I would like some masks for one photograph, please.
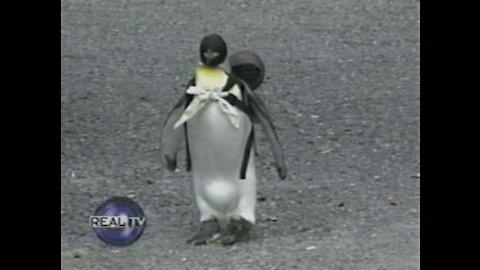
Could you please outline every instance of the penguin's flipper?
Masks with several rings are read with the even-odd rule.
[[[183,113],[185,109],[185,105],[187,101],[186,95],[182,95],[174,107],[169,113],[164,123],[162,132],[161,147],[164,160],[166,164],[168,170],[173,171],[176,169],[177,163],[177,153],[181,145],[185,140],[185,133],[183,128],[174,129],[174,125]]]
[[[276,164],[278,173],[280,178],[283,179],[287,176],[287,170],[285,161],[281,145],[272,122],[272,119],[265,104],[249,87],[246,83],[243,83],[244,93],[245,98],[248,106],[251,110],[252,116],[262,127],[269,141],[271,150]]]

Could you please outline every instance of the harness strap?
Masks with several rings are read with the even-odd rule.
[[[246,171],[248,164],[249,159],[251,150],[253,144],[254,138],[254,127],[252,122],[252,126],[251,131],[247,140],[246,146],[244,152],[242,163],[240,171],[240,179],[243,180],[245,179],[246,175]]]
[[[227,81],[225,85],[222,90],[223,91],[229,91],[237,82],[238,84],[238,78],[237,78],[232,74],[230,74],[225,71],[225,72],[228,77]]]
[[[248,106],[247,106],[234,95],[232,94],[230,94],[224,98],[227,102],[228,102],[233,106],[234,106],[246,114],[250,117],[252,115],[251,110]]]

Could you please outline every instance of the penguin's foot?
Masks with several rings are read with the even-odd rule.
[[[250,231],[253,226],[253,224],[246,220],[242,218],[238,219],[235,219],[231,220],[228,226],[227,230],[228,230],[230,234],[235,235],[237,241],[238,241],[242,240],[247,237]]]
[[[253,227],[253,224],[242,218],[238,219],[234,219],[230,221],[225,231],[222,232],[219,237],[215,238],[211,242],[219,244],[224,246],[231,245],[237,242],[244,240],[248,237],[250,229]]]
[[[172,157],[174,158],[168,156],[164,156],[165,162],[168,170],[171,171],[175,171],[175,170],[177,166],[177,162],[176,157]]]
[[[211,243],[220,244],[220,245],[225,246],[232,245],[237,242],[236,236],[232,234],[224,233],[222,234],[221,234],[217,237],[209,242]]]
[[[201,222],[199,231],[191,238],[187,240],[187,243],[194,243],[194,245],[201,245],[211,241],[220,231],[220,229],[217,219],[212,219],[214,220],[210,220]]]

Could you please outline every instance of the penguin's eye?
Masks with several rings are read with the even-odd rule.
[[[209,51],[203,53],[203,54],[206,58],[211,59],[215,58],[219,56],[219,53],[217,52],[212,52],[211,50],[207,50]]]

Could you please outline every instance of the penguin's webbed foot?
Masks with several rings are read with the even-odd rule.
[[[211,241],[213,243],[219,244],[223,246],[226,246],[235,244],[237,241],[236,235],[225,233],[216,238]]]
[[[174,158],[168,156],[164,156],[165,161],[167,169],[170,171],[175,171],[175,170],[177,166],[177,162],[176,157],[172,157]]]
[[[230,221],[227,227],[226,231],[222,232],[220,236],[211,241],[212,242],[225,246],[234,244],[237,242],[244,240],[248,237],[250,231],[253,226],[250,222],[242,218],[238,219],[234,219]]]
[[[250,231],[253,226],[253,224],[246,220],[242,218],[238,219],[237,221],[237,219],[231,220],[227,228],[230,234],[236,235],[235,236],[237,241],[243,240],[243,239],[247,237]]]
[[[212,219],[214,220],[210,220],[201,222],[199,231],[191,238],[187,240],[187,243],[194,243],[194,245],[201,245],[205,244],[209,242],[219,233],[220,229],[218,222],[216,219]]]

